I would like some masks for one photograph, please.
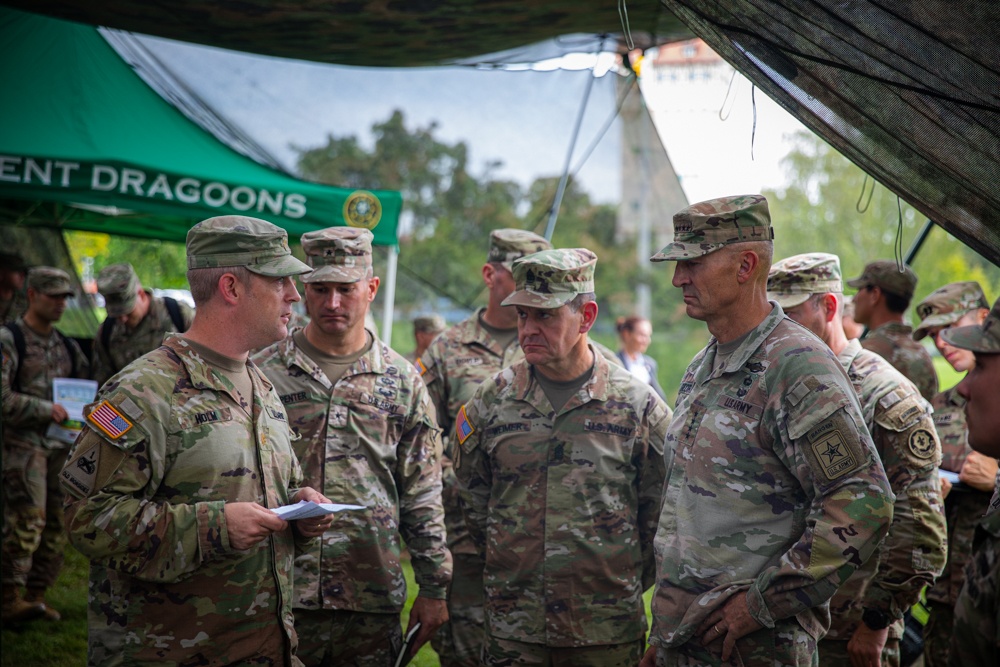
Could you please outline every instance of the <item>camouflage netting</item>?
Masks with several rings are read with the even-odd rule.
[[[995,33],[1000,22],[1000,4],[973,0],[898,0],[894,2],[819,0],[760,0],[746,1],[663,0],[663,4],[748,78],[865,171],[985,257],[1000,264],[1000,51]]]
[[[75,0],[3,0],[5,5],[76,21],[259,54],[350,65],[373,66],[417,66],[469,60],[473,56],[503,52],[503,61],[529,62],[558,54],[540,54],[528,46],[562,36],[578,34],[622,33],[623,20],[617,3],[604,0],[551,0],[529,3],[519,0],[297,0],[217,0],[209,3],[202,0],[108,0],[86,4]],[[640,49],[673,39],[690,38],[690,33],[676,18],[652,0],[632,1],[625,3],[631,37]]]

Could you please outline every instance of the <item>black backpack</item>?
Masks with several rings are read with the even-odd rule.
[[[177,300],[167,296],[162,297],[162,298],[171,320],[177,331],[183,333],[186,329],[183,317]],[[105,351],[110,352],[109,347],[110,343],[111,329],[109,322],[110,318],[106,318],[102,324],[100,330],[100,338]]]
[[[18,357],[17,366],[11,381],[11,385],[13,390],[20,393],[20,387],[19,376],[22,363],[26,353],[26,341],[23,332],[19,326],[13,322],[2,325],[11,333],[14,340],[14,344]],[[53,329],[57,334],[66,348],[71,362],[71,377],[80,377],[80,372],[77,355],[75,347],[70,339],[57,329]]]

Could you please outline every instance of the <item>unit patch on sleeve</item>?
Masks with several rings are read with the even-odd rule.
[[[935,441],[933,435],[930,431],[924,428],[919,428],[910,433],[908,440],[909,448],[914,455],[921,459],[928,459],[935,455],[936,451]]]
[[[469,421],[466,414],[465,406],[463,405],[460,409],[456,418],[456,434],[459,444],[462,445],[475,430],[473,426]]]
[[[106,400],[100,403],[86,418],[89,422],[112,439],[118,439],[132,428],[133,424],[129,421],[113,406]]]
[[[828,480],[834,480],[857,468],[858,463],[839,430],[831,430],[810,444],[815,456],[819,461]]]

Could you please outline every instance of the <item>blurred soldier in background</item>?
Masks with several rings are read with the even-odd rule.
[[[98,290],[105,300],[106,319],[100,326],[95,337],[91,359],[92,377],[101,385],[134,360],[161,345],[167,333],[185,331],[190,327],[194,311],[186,304],[169,297],[155,297],[151,290],[143,288],[132,266],[126,263],[106,266],[97,277]]]
[[[63,406],[53,402],[53,379],[58,378],[86,378],[90,368],[78,344],[53,327],[61,318],[68,298],[74,295],[69,274],[59,269],[50,267],[34,267],[27,275],[27,311],[0,329],[0,343],[2,347],[3,493],[4,524],[2,558],[3,620],[15,622],[43,616],[50,620],[60,620],[60,614],[45,603],[44,592],[54,584],[62,564],[65,541],[63,506],[64,496],[58,479],[70,445],[47,435],[49,426],[67,421],[68,415]],[[21,599],[20,588],[27,586],[27,595]]]
[[[954,608],[965,579],[964,571],[971,554],[975,530],[992,495],[998,467],[996,459],[973,450],[969,445],[965,412],[966,400],[959,394],[957,386],[941,392],[932,401],[934,422],[943,450],[942,470],[958,473],[960,482],[953,486],[945,480],[944,485],[950,489],[945,500],[948,534],[948,560],[945,570],[927,593],[929,616],[924,629],[924,649],[925,667],[945,667],[952,633]],[[954,346],[945,341],[944,333],[950,329],[981,325],[989,314],[988,303],[979,283],[969,281],[948,284],[934,291],[916,306],[915,311],[920,321],[913,335],[916,341],[929,335],[946,361],[958,372],[966,373],[974,367],[977,355],[971,350]]]

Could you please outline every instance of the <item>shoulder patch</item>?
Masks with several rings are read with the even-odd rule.
[[[422,358],[417,358],[415,365],[421,376],[427,373],[428,368],[423,362]]]
[[[839,429],[834,429],[826,432],[811,443],[812,450],[828,480],[834,480],[856,469],[859,464],[855,457],[853,452],[848,446]]]
[[[93,490],[98,468],[100,451],[99,444],[95,442],[84,452],[67,463],[61,473],[62,479],[71,489],[85,497],[90,495]]]
[[[465,406],[463,405],[460,409],[456,417],[456,436],[460,446],[475,432],[475,428],[467,418]]]
[[[106,400],[99,403],[87,416],[87,421],[109,437],[113,439],[118,439],[130,430],[134,425],[125,416]]]
[[[930,459],[936,455],[937,448],[934,436],[927,428],[916,428],[910,434],[908,440],[909,449],[915,456],[921,459]]]

